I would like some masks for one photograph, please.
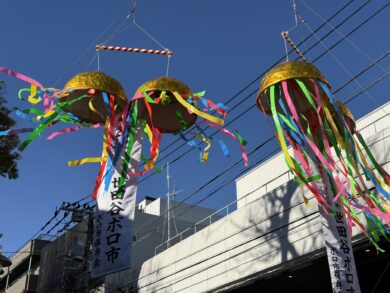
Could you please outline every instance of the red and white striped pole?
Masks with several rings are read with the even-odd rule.
[[[116,46],[96,45],[96,50],[108,50],[115,51],[128,52],[141,53],[148,54],[165,55],[172,56],[172,51],[166,50],[143,49],[137,48],[133,48]]]

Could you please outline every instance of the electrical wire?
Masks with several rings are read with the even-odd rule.
[[[171,210],[172,210],[182,204],[190,198],[197,194],[207,186],[217,179],[230,171],[234,167],[240,164],[241,160],[238,160],[227,168],[218,174],[214,177],[181,201],[176,204],[172,206]],[[347,98],[345,102],[346,104],[350,102],[356,98],[383,79],[383,76],[371,83],[357,93],[351,97]],[[362,74],[367,71],[367,68],[372,68],[374,63],[378,60],[383,60],[383,58],[379,58],[362,70],[349,80],[348,80],[337,89],[334,91],[338,93],[340,89],[345,87],[345,85],[350,83],[352,79]],[[266,144],[267,144],[276,138],[273,135],[264,142],[256,147],[255,149],[248,153],[248,158],[254,153],[262,148]],[[146,228],[158,220],[160,218],[156,218],[140,226],[134,233],[136,234],[140,231]],[[164,212],[158,217],[163,217],[168,212]],[[207,196],[207,198],[213,195],[213,192]],[[184,213],[182,211],[178,216]],[[204,201],[206,198],[200,201],[200,202]],[[387,76],[388,74],[384,75]]]
[[[196,263],[187,267],[183,268],[180,272],[181,272],[187,269],[200,264],[201,263],[226,252],[227,251],[225,251],[211,257],[209,257],[205,260]],[[218,242],[212,244],[206,247],[202,247],[202,249],[191,254],[191,256],[192,256],[200,251],[210,247],[221,241],[223,241],[233,236],[229,235],[229,237],[227,237],[222,240],[218,240]],[[163,269],[189,257],[189,255],[178,260],[176,260],[172,263],[165,265],[164,266],[159,268],[159,270]],[[153,284],[153,283],[161,281],[161,280],[169,277],[179,272],[176,272],[172,274],[159,279],[159,280],[153,282],[148,284],[145,286],[138,288],[139,289]],[[131,282],[138,282],[139,280],[155,273],[156,272],[152,272],[149,274],[141,277]],[[249,192],[245,195],[243,196],[246,196],[256,191],[257,190],[252,190],[254,191]],[[178,280],[174,281],[178,282],[188,277],[183,277],[185,278]],[[364,93],[365,90],[360,90],[360,94]],[[130,283],[128,283],[120,287],[122,288],[126,286]],[[243,230],[236,233],[242,233],[245,229]],[[367,67],[372,67],[373,65],[371,64]],[[225,262],[226,260],[227,259],[220,261],[221,262]],[[218,264],[220,263],[215,263],[217,264],[210,265],[213,266]],[[195,273],[191,273],[191,275],[196,274],[196,271]],[[366,68],[362,70],[362,71],[366,71]],[[283,213],[286,211],[283,211],[279,213]],[[254,224],[258,226],[259,223]],[[302,202],[298,204],[298,205],[303,203]],[[318,212],[314,212],[313,214],[317,213]],[[242,253],[238,253],[237,255],[241,254]],[[232,258],[231,256],[229,259]],[[348,80],[347,83],[349,82]],[[161,289],[163,288],[158,288]]]
[[[279,63],[284,60],[283,56],[248,84],[229,99],[224,103],[227,105],[232,101],[236,101],[238,96],[240,95],[258,81],[272,68]],[[368,3],[366,2],[355,10],[337,25],[336,28],[343,24],[350,19]],[[257,87],[256,89],[251,92],[251,93],[231,107],[232,109],[230,113],[236,109],[237,109],[237,106],[248,100],[252,95],[258,91]],[[174,148],[174,150],[167,154],[164,154],[164,157],[156,162],[158,164],[171,155],[177,152],[177,150],[187,145],[184,141],[180,146]],[[327,24],[323,23],[310,34],[300,43],[297,45],[299,46],[305,42],[317,32]],[[326,20],[329,22],[336,16],[350,4],[353,2],[351,0],[341,8],[333,15]],[[307,53],[327,37],[335,30],[332,29],[316,43],[308,49],[309,50],[303,53]],[[160,152],[162,155],[169,147],[174,147],[177,142],[182,141],[181,139],[177,139],[174,141],[165,148],[163,148]],[[244,111],[237,115],[237,117],[227,123],[226,126],[230,124],[234,121],[244,113],[250,110],[250,107]],[[143,178],[139,182],[140,184],[157,173],[153,172]],[[191,149],[185,152],[182,156],[176,158],[171,162],[175,162],[183,156],[191,152],[193,150]],[[313,62],[313,63],[317,61],[324,56],[318,56]],[[191,133],[192,129],[189,129],[184,135]],[[208,126],[203,129],[206,130],[210,127]],[[294,52],[291,49],[289,53]],[[218,133],[218,130],[212,134]],[[359,28],[362,26],[360,24]],[[336,47],[338,44],[335,44]]]
[[[268,235],[274,233],[278,230],[288,227],[288,226],[305,219],[311,216],[318,214],[320,212],[315,211],[295,220],[291,221],[276,228],[272,230],[268,231],[250,239],[243,242],[237,244],[223,251],[211,256],[206,257],[205,259],[197,262],[188,266],[186,266],[179,271],[176,271],[164,277],[152,282],[147,285],[148,286],[171,276],[177,274],[211,259],[231,251]],[[206,249],[218,244],[243,232],[259,225],[264,222],[268,220],[268,218],[264,218],[258,222],[252,224],[242,229],[206,246],[186,256],[179,259],[176,259],[172,262],[168,264],[165,264],[157,269],[159,271],[172,265],[176,264],[176,263],[194,255]],[[271,218],[277,217],[280,215],[293,208],[303,205],[303,202],[301,202],[291,206],[285,210],[280,212],[275,213]],[[130,283],[137,282],[140,280],[156,273],[156,271],[152,271],[152,272],[134,280],[120,287],[128,286]],[[242,253],[241,251],[236,255],[234,255],[222,261],[225,261],[233,258]],[[137,288],[140,289],[147,286]]]
[[[261,74],[255,79],[249,83],[249,84],[239,91],[228,100],[227,103],[229,103],[234,100],[236,100],[237,95],[238,96],[246,90],[262,77],[266,72],[265,70],[265,72]],[[349,1],[333,15],[327,20],[328,22],[339,14],[343,10],[354,1]],[[318,31],[327,24],[324,23],[314,30],[314,32]],[[357,12],[355,11],[344,20],[341,22],[343,23],[350,18]],[[300,43],[298,44],[300,45],[309,39],[312,35],[312,34],[307,37]],[[254,94],[257,90],[250,93],[244,100],[246,100]],[[276,64],[283,60],[283,56],[279,61],[274,63]],[[179,160],[180,156],[173,161],[173,162]],[[241,114],[234,118],[235,119],[239,119],[237,118],[241,116]],[[243,112],[249,111],[250,108],[248,108]],[[323,56],[320,56],[315,59],[317,60]],[[358,30],[357,29],[356,27],[353,31],[354,31]],[[313,48],[311,46],[308,51]],[[362,8],[360,7],[357,9],[359,10]],[[182,146],[186,145],[185,142]],[[142,181],[146,180],[147,179],[143,179]],[[362,25],[358,26],[361,27]],[[273,66],[269,67],[272,68]],[[336,26],[337,27],[340,25]]]

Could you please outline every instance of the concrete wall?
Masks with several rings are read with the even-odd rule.
[[[263,195],[290,180],[293,178],[287,167],[282,153],[278,153],[267,161],[251,170],[251,171],[240,177],[236,180],[237,196],[237,207],[239,208],[257,198]],[[366,141],[370,146],[371,150],[375,152],[377,160],[383,162],[387,161],[385,157],[388,152],[384,149],[386,148],[385,141],[380,139],[389,135],[389,131],[385,129],[390,126],[390,117],[385,113],[390,113],[390,103],[386,103],[383,107],[375,110],[361,119],[357,121],[357,128]],[[289,148],[290,155],[292,153],[291,147]],[[258,176],[260,172],[262,176]]]
[[[129,283],[134,287],[138,287],[139,292],[202,292],[215,290],[232,283],[239,283],[252,276],[261,274],[265,276],[284,267],[293,266],[305,256],[313,255],[323,248],[322,228],[319,217],[316,201],[311,198],[309,207],[304,205],[301,195],[302,191],[290,178],[282,158],[278,155],[271,160],[260,166],[237,180],[238,197],[244,199],[246,194],[255,194],[241,204],[238,210],[145,262],[142,267],[137,284]],[[378,161],[389,171],[390,165],[390,118],[382,109],[371,113],[359,121],[358,126]],[[387,103],[385,112],[390,113],[390,104]],[[355,236],[358,230],[353,230]]]
[[[0,292],[35,292],[37,284],[37,280],[39,269],[39,264],[41,252],[44,247],[51,242],[44,240],[38,239],[34,239],[25,244],[12,258],[11,256],[12,264],[10,267],[5,269],[5,273],[0,280]]]
[[[135,239],[132,244],[132,252],[131,269],[112,274],[106,277],[106,292],[117,292],[116,288],[137,279],[142,265],[145,261],[153,257],[156,251],[155,248],[164,242],[168,240],[167,226],[164,217],[159,217],[166,212],[166,199],[159,198],[143,207],[142,211],[135,210],[133,234]],[[214,210],[200,207],[193,209],[188,204],[182,204],[172,210],[175,216],[175,221],[178,233],[185,232],[172,240],[168,243],[161,245],[157,251],[157,254],[168,248],[169,245],[174,245],[183,239],[192,235],[195,231],[194,224],[215,212]],[[172,221],[169,229],[172,238],[176,234],[176,230]],[[206,226],[206,223],[201,223],[196,226],[196,230],[200,230]],[[220,215],[214,215],[213,220],[219,219]],[[173,206],[178,202],[172,202]]]

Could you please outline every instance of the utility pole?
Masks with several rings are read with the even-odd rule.
[[[89,293],[89,285],[90,275],[88,266],[90,257],[90,248],[92,240],[93,230],[93,225],[94,213],[93,208],[87,204],[81,206],[79,203],[71,204],[67,202],[63,202],[59,210],[61,210],[72,213],[72,222],[77,223],[82,223],[87,217],[87,228],[85,242],[83,257],[83,266],[81,272],[82,277],[81,292]]]

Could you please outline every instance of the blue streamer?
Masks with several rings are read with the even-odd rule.
[[[222,150],[225,157],[230,157],[230,153],[226,145],[223,140],[219,139],[218,140],[219,144]]]

